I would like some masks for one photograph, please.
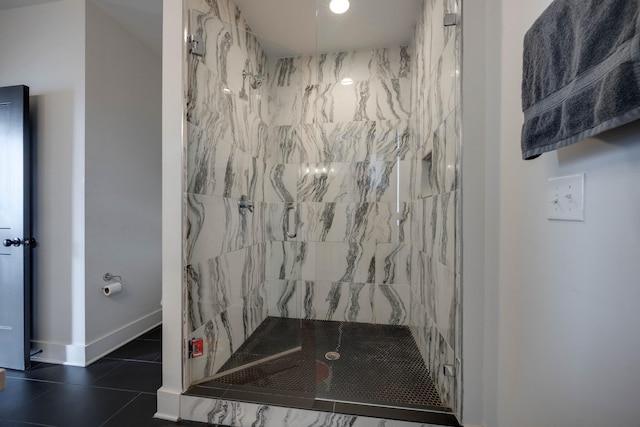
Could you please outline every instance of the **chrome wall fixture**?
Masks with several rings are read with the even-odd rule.
[[[112,274],[107,272],[103,276],[103,280],[106,282],[112,281],[117,279],[117,281],[122,282],[122,280],[121,276]]]

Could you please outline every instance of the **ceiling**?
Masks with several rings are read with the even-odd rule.
[[[161,55],[162,51],[162,0],[93,0],[99,5],[126,29],[135,36],[150,47],[157,53]]]
[[[260,38],[261,44],[268,57],[283,57],[322,52],[334,52],[356,50],[365,48],[393,46],[409,43],[417,17],[421,0],[350,0],[351,7],[344,15],[335,15],[328,10],[329,0],[235,0],[252,29]],[[126,29],[149,46],[160,55],[162,51],[162,0],[93,0],[118,21]],[[46,3],[60,0],[0,0],[0,10]]]
[[[344,15],[336,15],[329,11],[328,7],[330,0],[235,0],[254,33],[261,37],[261,44],[268,57],[283,57],[295,55],[356,50],[364,48],[393,46],[409,43],[418,14],[421,0],[350,0],[350,8]]]

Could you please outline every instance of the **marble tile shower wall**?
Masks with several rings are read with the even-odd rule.
[[[410,306],[411,249],[409,243],[413,184],[410,180],[414,149],[409,127],[411,78],[409,48],[404,47],[377,49],[268,60],[270,126],[266,163],[266,197],[270,204],[270,239],[267,263],[269,314],[277,316],[388,324],[409,324]],[[286,208],[295,206],[300,217],[297,238],[286,237]],[[346,86],[340,83],[345,76],[351,78],[354,84]]]
[[[266,270],[267,248],[265,218],[267,213],[264,190],[264,161],[268,127],[267,88],[251,89],[242,74],[243,70],[255,73],[266,69],[266,56],[232,0],[189,0],[187,6],[191,33],[202,36],[205,48],[205,56],[188,55],[188,76],[185,89],[187,132],[185,183],[185,246],[184,255],[186,294],[191,337],[204,338],[204,357],[191,360],[191,378],[193,382],[212,376],[267,316],[266,287]],[[254,213],[241,213],[236,205],[243,194],[255,202]]]
[[[412,224],[411,327],[424,359],[429,367],[444,404],[460,415],[461,375],[460,235],[460,200],[459,157],[461,140],[459,78],[460,26],[443,27],[444,14],[460,12],[460,0],[424,0],[412,45],[412,109],[411,130],[416,139],[416,156],[413,179],[419,183],[419,191],[411,204]],[[457,378],[444,376],[444,365],[456,366]]]

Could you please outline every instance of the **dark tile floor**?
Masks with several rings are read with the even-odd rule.
[[[276,393],[298,392],[313,395],[319,399],[391,406],[422,408],[445,411],[437,391],[409,329],[403,326],[341,322],[303,320],[268,317],[222,368],[221,372],[239,367],[299,346],[302,350],[240,370],[200,385],[222,388],[226,385],[256,387]],[[327,360],[327,352],[338,352],[338,360]]]
[[[6,389],[0,393],[0,427],[37,426],[76,427],[131,427],[192,425],[196,424],[176,424],[152,418],[156,410],[156,391],[161,385],[161,327],[158,327],[85,368],[44,363],[37,363],[28,371],[7,371]]]

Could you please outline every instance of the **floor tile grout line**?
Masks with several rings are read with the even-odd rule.
[[[139,393],[135,396],[128,402],[113,414],[98,427],[101,427],[105,425],[112,419],[121,412],[127,407],[141,395],[141,393]]]
[[[92,383],[88,384],[80,384],[72,383],[58,382],[50,380],[39,379],[23,378],[12,378],[14,379],[30,381],[46,383],[58,385],[64,385],[69,386],[91,388],[96,389],[109,390],[123,392],[136,393],[151,394],[155,395],[157,392],[157,390],[153,392],[137,390],[115,388],[111,387],[99,386]],[[47,390],[39,394],[32,399],[28,400],[30,401],[40,397],[52,391],[53,390]]]
[[[46,424],[42,424],[29,422],[12,419],[4,418],[0,418],[0,421],[8,421],[26,425],[29,426],[48,427],[55,427],[57,426]]]
[[[105,358],[101,360],[115,360],[127,362],[137,362],[153,364],[160,364],[163,362],[156,362],[155,359],[151,361],[147,360],[132,359],[118,358],[109,357],[105,357]],[[162,356],[157,356],[160,357]]]
[[[122,363],[120,363],[116,366],[110,370],[105,373],[94,380],[89,383],[92,384],[93,384],[110,374],[114,372],[117,369],[123,366],[126,363],[123,361],[119,361]]]

